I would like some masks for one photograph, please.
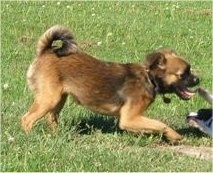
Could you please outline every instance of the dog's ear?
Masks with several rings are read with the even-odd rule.
[[[166,59],[164,55],[162,53],[158,52],[156,52],[148,54],[145,61],[145,65],[147,70],[153,70],[157,68],[163,70],[166,68]]]

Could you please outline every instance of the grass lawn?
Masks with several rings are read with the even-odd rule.
[[[212,172],[212,164],[211,160],[205,160],[178,154],[169,150],[161,150],[161,146],[165,147],[169,145],[163,140],[161,135],[134,135],[130,133],[120,131],[117,126],[117,119],[100,115],[85,109],[75,103],[69,98],[60,116],[59,130],[57,134],[51,133],[44,120],[38,122],[30,135],[26,136],[20,127],[20,119],[32,102],[32,96],[26,84],[26,71],[35,55],[35,46],[40,35],[49,27],[56,24],[63,24],[72,30],[79,44],[86,52],[103,60],[121,62],[142,62],[147,53],[161,47],[169,47],[173,48],[190,62],[194,72],[202,79],[201,86],[208,90],[212,89],[212,17],[211,13],[212,9],[211,2],[196,1],[168,2],[141,1],[135,2],[89,2],[53,1],[49,2],[9,1],[1,1],[1,164],[1,171],[26,171],[30,172],[35,171],[45,172],[58,171],[68,172],[75,171],[113,171],[168,172],[172,171],[179,172]],[[181,133],[185,137],[180,145],[212,147],[212,139],[195,129],[189,128],[185,122],[186,114],[190,111],[195,111],[199,108],[209,108],[209,104],[197,96],[187,102],[180,100],[175,94],[167,96],[173,100],[170,104],[165,104],[159,95],[156,100],[147,112],[149,116],[163,121]]]

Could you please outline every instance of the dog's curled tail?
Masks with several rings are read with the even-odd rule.
[[[64,56],[74,53],[78,50],[77,44],[74,39],[74,37],[70,31],[65,27],[60,25],[55,25],[48,29],[39,39],[37,45],[37,56],[39,56],[46,52],[47,51],[52,51],[58,56]],[[59,40],[62,42],[60,47],[56,46],[55,45],[54,47],[53,42]]]

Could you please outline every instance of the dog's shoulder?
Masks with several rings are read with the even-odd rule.
[[[127,95],[131,96],[136,97],[143,95],[143,96],[148,98],[151,100],[153,100],[155,98],[155,94],[154,87],[150,80],[148,75],[145,69],[142,65],[138,64],[132,64],[128,63],[130,64],[125,64],[124,66],[126,73],[125,71],[126,76],[125,77],[125,81],[122,88],[122,92],[124,92],[126,96]]]

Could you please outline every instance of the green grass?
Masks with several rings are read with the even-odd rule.
[[[1,171],[89,171],[167,171],[202,172],[212,170],[212,162],[175,154],[170,151],[161,150],[156,146],[167,145],[160,135],[134,135],[130,133],[120,131],[116,126],[117,120],[112,117],[104,117],[83,108],[73,103],[71,97],[68,101],[60,116],[59,132],[53,135],[46,125],[45,121],[39,121],[29,136],[25,135],[20,127],[20,119],[32,102],[32,97],[26,85],[26,71],[35,54],[35,46],[40,35],[49,27],[56,24],[63,24],[72,30],[79,44],[86,52],[103,60],[122,62],[141,62],[147,53],[159,47],[171,47],[184,56],[191,64],[194,70],[202,79],[201,86],[209,90],[212,86],[212,64],[211,60],[212,44],[212,37],[211,2],[137,2],[53,2],[16,2],[2,1],[1,6],[1,122]],[[180,100],[174,95],[167,95],[173,100],[169,105],[164,104],[160,96],[147,112],[150,117],[156,118],[165,122],[185,136],[181,144],[195,146],[211,146],[212,142],[211,138],[194,129],[190,129],[185,122],[186,114],[199,108],[206,108],[210,106],[197,96],[187,102]]]

